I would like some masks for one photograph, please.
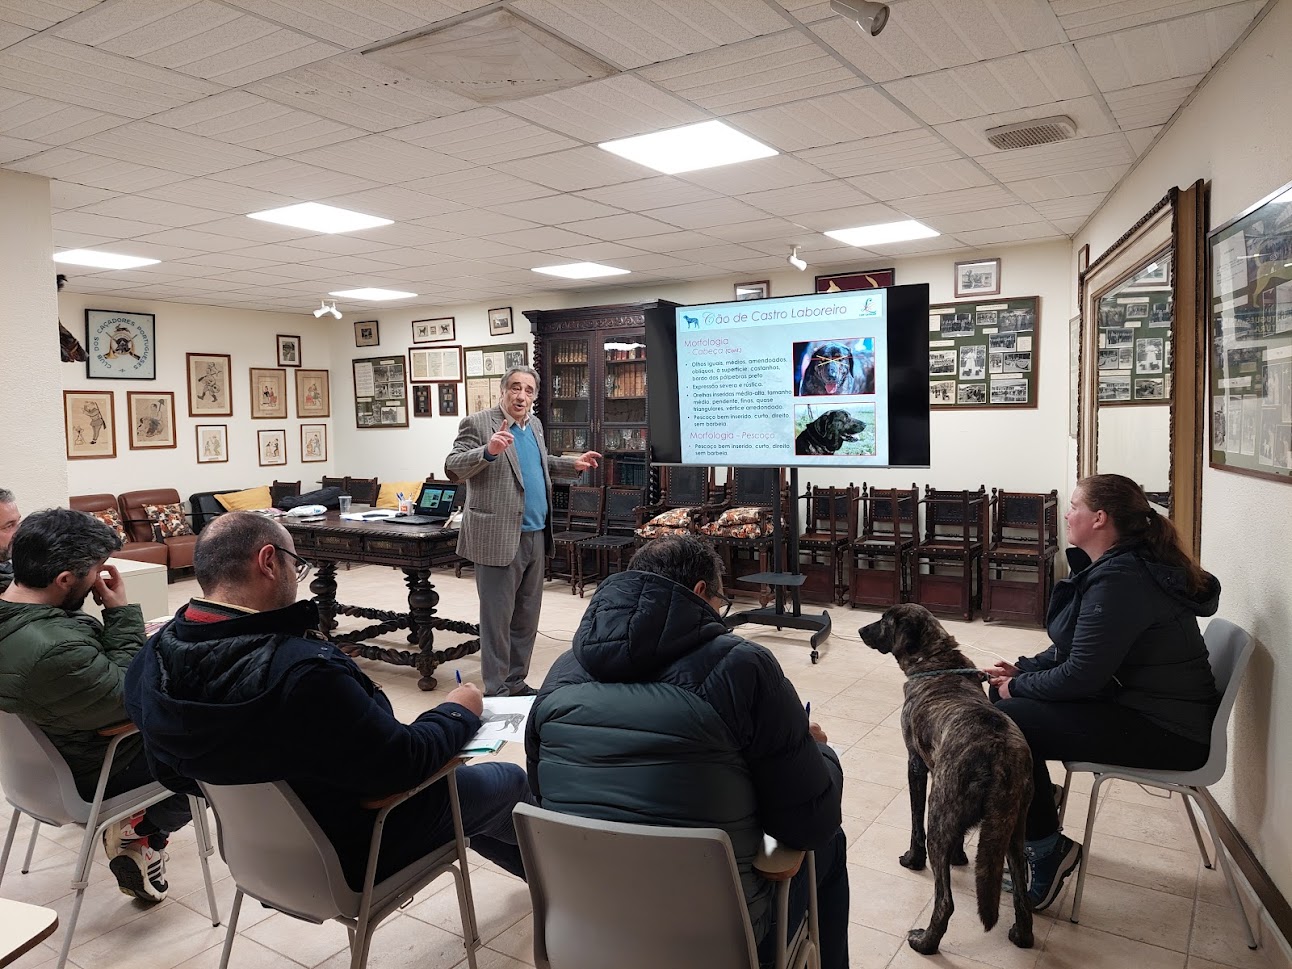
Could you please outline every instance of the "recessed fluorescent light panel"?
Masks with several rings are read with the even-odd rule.
[[[676,174],[778,155],[777,151],[719,121],[714,120],[599,144],[600,148],[666,174]]]
[[[353,290],[329,292],[329,296],[370,301],[382,301],[402,299],[416,297],[416,293],[375,288],[362,288]]]
[[[567,264],[533,268],[534,272],[571,279],[586,279],[628,274],[630,271],[590,262],[582,262]]]
[[[53,254],[54,262],[105,269],[116,270],[129,269],[159,263],[157,259],[139,257],[85,249],[74,249]]]
[[[249,214],[250,218],[327,234],[343,233],[392,224],[392,220],[368,215],[314,202],[308,202],[285,207]]]
[[[913,220],[895,222],[826,231],[824,235],[853,246],[862,247],[935,237],[941,233]]]

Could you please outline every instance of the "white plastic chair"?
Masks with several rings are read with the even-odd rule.
[[[21,873],[29,871],[41,823],[61,828],[64,824],[83,825],[85,833],[71,883],[76,895],[56,967],[61,969],[67,960],[88,881],[95,847],[105,828],[173,795],[172,791],[155,782],[112,797],[103,796],[120,741],[138,732],[131,723],[98,731],[111,738],[92,802],[81,799],[66,761],[39,727],[17,714],[0,712],[0,782],[7,800],[14,809],[0,857],[0,880],[4,874],[20,817],[25,814],[35,821]],[[213,852],[203,801],[190,795],[189,800],[213,926],[221,924],[207,860]]]
[[[1210,808],[1210,798],[1202,798],[1201,791],[1224,777],[1227,766],[1227,727],[1244,671],[1254,648],[1252,637],[1239,626],[1222,619],[1212,619],[1204,634],[1210,664],[1221,698],[1213,723],[1208,760],[1200,768],[1188,771],[1153,770],[1083,762],[1065,762],[1066,773],[1059,814],[1062,824],[1073,772],[1094,773],[1085,830],[1084,849],[1086,859],[1090,859],[1094,824],[1100,787],[1105,780],[1119,779],[1180,794],[1205,866],[1213,868],[1189,799],[1197,802],[1207,826],[1215,852],[1246,933],[1248,948],[1257,949],[1257,942],[1245,911]],[[1083,863],[1080,868],[1070,918],[1073,923],[1078,923],[1087,865]]]
[[[558,813],[518,803],[513,818],[533,906],[534,953],[536,969],[660,969],[759,969],[757,948],[731,843],[725,831],[715,828],[684,828],[601,821]],[[814,853],[779,848],[769,837],[753,867],[777,883],[776,969],[820,968]],[[789,882],[805,858],[808,867],[809,911],[793,940],[787,940]]]
[[[468,965],[474,969],[480,940],[474,914],[455,772],[461,761],[454,761],[411,790],[363,804],[377,810],[362,891],[356,892],[347,885],[336,850],[287,782],[234,785],[199,784],[216,814],[219,848],[237,886],[219,969],[227,969],[244,895],[248,895],[279,912],[317,924],[335,919],[348,927],[352,969],[365,967],[373,933],[380,922],[406,904],[415,894],[443,873],[452,873],[457,887]],[[391,810],[439,780],[448,784],[455,839],[376,884],[375,876],[384,824]]]

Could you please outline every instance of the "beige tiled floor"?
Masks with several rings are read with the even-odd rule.
[[[1120,783],[1104,785],[1080,926],[1070,923],[1071,882],[1060,902],[1036,921],[1036,947],[1019,951],[1006,940],[1007,920],[987,934],[974,917],[971,873],[957,868],[953,880],[958,906],[938,957],[920,957],[903,943],[907,928],[926,923],[931,905],[931,876],[896,864],[909,836],[904,754],[898,723],[902,677],[891,659],[865,649],[855,634],[868,612],[834,609],[835,634],[824,647],[819,665],[810,664],[805,635],[746,625],[743,631],[771,648],[833,742],[842,747],[846,781],[843,805],[849,848],[852,965],[861,969],[918,969],[929,965],[993,969],[1064,969],[1099,966],[1145,969],[1286,969],[1279,950],[1271,943],[1254,953],[1246,949],[1220,874],[1203,869],[1180,804]],[[171,898],[151,910],[119,894],[99,854],[77,930],[70,963],[80,969],[216,969],[224,929],[211,927],[190,827],[173,839],[170,864]],[[376,932],[370,964],[376,969],[446,969],[465,965],[452,880],[442,880]],[[345,968],[346,931],[336,923],[316,926],[249,904],[244,907],[231,965],[244,969]],[[482,861],[471,876],[485,948],[478,957],[481,969],[532,966],[532,930],[527,892],[521,882]],[[20,875],[17,844],[0,896],[54,906],[65,918],[70,906],[68,880],[80,832],[45,829],[30,874]],[[567,647],[586,603],[553,582],[548,587],[530,682],[538,686],[553,660]],[[364,668],[383,684],[399,716],[409,719],[438,701],[458,668],[465,679],[480,682],[477,657],[447,666],[436,693],[419,692],[416,671],[367,662]],[[976,663],[1036,651],[1043,643],[1042,631],[978,624],[947,623]],[[339,574],[342,601],[397,609],[405,594],[400,575],[389,570],[366,566]],[[441,615],[473,620],[476,595],[472,579],[437,573]],[[57,935],[15,963],[21,969],[52,968],[61,938]],[[227,915],[235,888],[218,856],[211,860],[222,914]],[[1077,777],[1070,830],[1079,830],[1088,804],[1089,777]],[[191,579],[170,586],[173,608],[197,590]],[[523,749],[512,743],[498,756],[523,763]],[[17,842],[25,845],[26,821]]]

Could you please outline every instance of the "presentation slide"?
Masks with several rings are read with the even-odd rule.
[[[888,290],[874,290],[766,299],[678,308],[676,312],[677,393],[681,420],[681,459],[684,464],[795,466],[831,465],[882,466],[890,465]]]

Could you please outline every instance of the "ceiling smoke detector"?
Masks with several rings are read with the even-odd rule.
[[[1069,116],[1053,116],[1032,121],[1020,122],[987,129],[985,133],[986,140],[994,147],[1001,150],[1012,150],[1050,144],[1073,138],[1076,134],[1076,125]]]

